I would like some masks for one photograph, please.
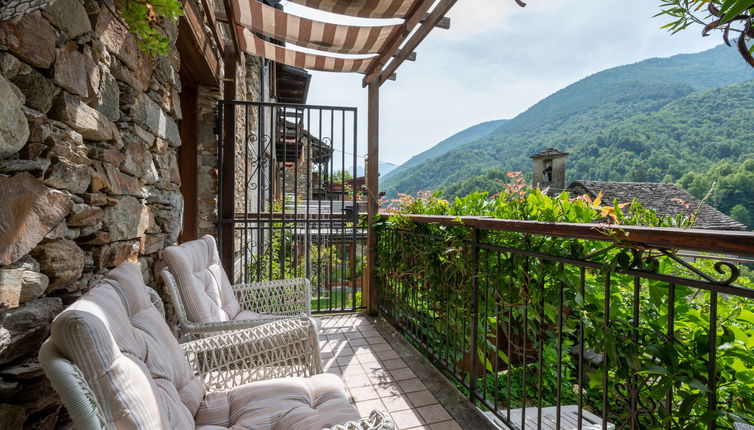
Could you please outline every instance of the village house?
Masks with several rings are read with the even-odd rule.
[[[675,217],[679,215],[695,219],[694,228],[718,230],[748,230],[746,226],[698,199],[675,184],[666,183],[620,182],[577,180],[572,182],[566,188],[566,159],[569,154],[553,148],[549,148],[531,156],[533,160],[533,186],[548,190],[549,195],[556,195],[565,190],[574,196],[586,195],[593,199],[600,195],[607,205],[615,201],[619,203],[629,203],[635,199],[645,208],[654,210],[658,217]]]

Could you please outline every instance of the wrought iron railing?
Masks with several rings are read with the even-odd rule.
[[[754,254],[754,233],[498,220],[480,217],[442,217],[417,215],[379,226],[379,250],[380,312],[468,394],[470,399],[512,429],[533,428],[731,428],[734,422],[754,422],[754,293],[746,265]]]

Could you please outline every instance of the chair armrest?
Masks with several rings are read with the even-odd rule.
[[[242,308],[255,312],[283,316],[290,316],[311,315],[311,286],[309,280],[304,278],[291,279],[261,282],[234,285],[232,289]]]
[[[397,428],[392,418],[386,410],[376,409],[371,412],[369,419],[368,417],[356,422],[352,421],[341,425],[336,425],[329,430],[396,430]]]
[[[287,319],[264,324],[253,328],[228,332],[184,343],[181,346],[196,374],[202,377],[208,389],[215,390],[226,389],[254,381],[296,376],[309,376],[323,372],[315,324],[309,319]]]
[[[62,355],[49,337],[42,345],[38,354],[40,364],[52,386],[59,395],[61,401],[67,410],[70,418],[77,429],[86,430],[100,430],[109,428],[102,409],[79,368]]]

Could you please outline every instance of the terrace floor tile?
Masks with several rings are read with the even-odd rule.
[[[387,338],[373,325],[375,320],[356,314],[322,316],[323,328],[320,337],[320,347],[324,371],[343,377],[350,400],[362,417],[368,417],[373,409],[384,409],[390,413],[398,428],[404,430],[454,430],[464,428],[453,417],[449,411],[428,388],[415,371],[416,357],[403,357],[395,345],[394,333]],[[480,428],[473,425],[465,428]],[[430,366],[425,360],[425,365]]]

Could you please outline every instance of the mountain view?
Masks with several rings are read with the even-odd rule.
[[[716,189],[709,202],[743,222],[752,221],[747,208],[754,208],[754,199],[747,190],[754,186],[754,107],[754,70],[741,61],[735,49],[721,45],[703,52],[649,60],[605,70],[583,79],[547,97],[513,119],[486,122],[462,131],[413,158],[383,178],[381,188],[390,199],[398,193],[415,193],[421,190],[441,190],[446,198],[465,195],[474,191],[498,192],[506,171],[531,172],[530,155],[550,147],[571,153],[567,162],[567,184],[574,180],[591,180],[677,183],[701,199],[717,180]]]

